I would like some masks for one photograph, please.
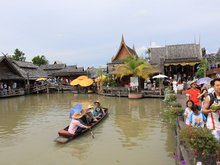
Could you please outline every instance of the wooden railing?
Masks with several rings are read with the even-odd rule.
[[[120,96],[118,97],[122,96],[127,97],[128,95],[128,88],[122,87],[102,87],[101,95],[102,94],[108,96]]]
[[[8,89],[10,90],[4,89],[0,90],[0,97],[8,97],[15,96],[24,95],[25,93],[25,92],[24,88],[21,88],[17,89]]]
[[[33,86],[35,87],[31,88],[31,93],[39,92],[40,91],[49,89],[48,88],[48,86],[46,85],[36,85],[38,86]]]

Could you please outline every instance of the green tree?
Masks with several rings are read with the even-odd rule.
[[[32,60],[33,64],[40,66],[41,65],[48,64],[48,61],[44,55],[41,56],[39,55],[37,56],[35,56]]]
[[[124,78],[122,77],[127,76],[142,77],[144,79],[150,78],[149,77],[154,71],[153,67],[148,63],[146,61],[144,58],[138,58],[137,56],[133,55],[134,56],[130,56],[124,60],[124,64],[119,65],[116,69],[116,70],[117,77]]]
[[[26,60],[25,53],[24,53],[18,49],[16,47],[14,54],[13,56],[12,54],[12,59],[18,61],[25,61]]]
[[[206,77],[206,72],[208,68],[208,62],[207,58],[203,58],[201,61],[201,62],[198,67],[199,68],[196,73],[196,77],[199,78]]]
[[[100,65],[100,67],[96,69],[96,72],[97,76],[102,76],[103,74],[103,69]]]

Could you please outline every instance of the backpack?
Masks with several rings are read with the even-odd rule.
[[[208,94],[210,98],[210,102],[209,107],[213,104],[216,99],[215,94],[214,95],[211,93]]]

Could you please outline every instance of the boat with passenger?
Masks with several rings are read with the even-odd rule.
[[[105,113],[101,116],[95,119],[98,119],[96,120],[91,123],[90,124],[88,128],[82,130],[80,133],[76,134],[72,134],[68,132],[69,126],[69,125],[65,127],[65,128],[58,131],[59,136],[55,139],[55,142],[62,143],[66,143],[82,135],[87,132],[90,132],[92,135],[93,138],[94,136],[92,132],[92,128],[99,124],[100,122],[108,116],[108,108],[103,108],[103,109]]]

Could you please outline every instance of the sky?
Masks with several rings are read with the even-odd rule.
[[[31,61],[33,57],[40,55],[44,55],[50,64],[57,60],[69,65],[76,65],[80,67],[105,66],[118,51],[121,41],[122,35],[124,36],[125,42],[131,49],[134,45],[139,56],[145,57],[145,50],[149,47],[180,44],[199,43],[206,49],[208,53],[216,53],[220,47],[220,12],[219,8],[220,4],[220,0],[118,0],[0,0],[0,28],[0,52],[7,54],[13,54],[16,48],[25,53],[26,61]]]

